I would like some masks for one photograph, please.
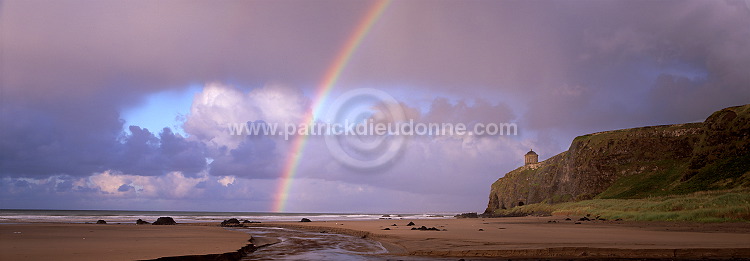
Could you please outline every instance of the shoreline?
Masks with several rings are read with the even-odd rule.
[[[310,222],[276,222],[248,224],[249,227],[275,227],[343,234],[379,241],[388,251],[387,255],[438,257],[485,257],[508,258],[566,258],[570,259],[611,258],[686,259],[697,259],[708,258],[717,259],[750,258],[750,223],[714,224],[675,222],[592,222],[577,224],[573,221],[566,221],[564,217],[519,217],[515,218],[498,218],[419,220],[326,221]],[[435,227],[442,231],[415,231],[405,224],[413,221],[417,226]]]

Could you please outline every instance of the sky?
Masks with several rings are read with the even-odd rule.
[[[544,160],[566,150],[575,136],[606,130],[701,121],[720,108],[750,103],[750,0],[684,1],[594,0],[562,1],[281,0],[275,1],[148,1],[0,0],[0,209],[64,209],[409,213],[482,212],[486,206],[491,182],[523,164],[523,155],[531,148]],[[518,135],[387,136],[378,148],[367,147],[373,140],[314,136],[289,138],[259,135],[229,135],[229,123],[294,123],[371,119],[396,123],[398,116],[424,123],[514,123]],[[389,158],[373,167],[362,167],[342,159],[348,157],[368,161],[389,151]]]

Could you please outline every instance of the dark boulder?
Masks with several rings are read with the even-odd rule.
[[[150,223],[141,219],[137,219],[139,220],[136,220],[136,224],[139,225],[141,225],[150,224]]]
[[[159,217],[156,221],[151,224],[153,225],[175,225],[177,224],[172,217]]]
[[[95,223],[98,224],[107,224],[107,222],[103,220],[99,220]]]
[[[222,227],[241,227],[243,226],[238,219],[234,218],[229,218],[231,219],[225,220],[219,225]]]
[[[428,228],[426,226],[422,226],[418,228],[413,228],[410,230],[414,230],[429,231],[440,231],[440,229],[434,227]]]
[[[405,226],[413,226],[416,224],[414,222],[410,222]]]
[[[300,222],[312,222],[310,219],[306,218],[302,218]]]

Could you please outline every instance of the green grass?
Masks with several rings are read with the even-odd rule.
[[[674,193],[686,193],[704,190],[708,190],[725,189],[738,186],[745,186],[750,185],[748,178],[750,170],[750,154],[746,154],[741,156],[724,159],[704,167],[694,176],[674,189]]]
[[[658,171],[646,171],[640,174],[634,175],[628,175],[617,180],[606,190],[598,195],[597,198],[608,199],[621,199],[642,198],[650,196],[662,196],[672,194],[671,189],[680,178],[686,169],[686,164],[675,161],[667,160],[662,161],[648,164],[659,169]],[[635,169],[625,167],[622,169]]]
[[[699,192],[690,194],[665,196],[636,199],[597,199],[556,204],[548,204],[542,203],[526,205],[505,210],[497,210],[495,214],[501,216],[519,216],[535,214],[582,216],[588,214],[608,219],[619,219],[641,221],[680,221],[703,222],[750,222],[750,189],[745,188],[732,190]]]
[[[647,131],[647,132],[662,131],[673,131],[683,129],[698,128],[702,126],[702,123],[685,123],[683,124],[662,125],[652,126],[647,126],[641,127],[606,131],[578,136],[574,138],[574,142],[578,142],[589,141],[593,143],[598,143],[610,139],[616,139],[621,137],[625,135],[630,135],[634,132]]]
[[[729,157],[725,159],[718,160],[697,170],[689,170],[688,163],[670,160],[664,160],[656,162],[630,164],[636,166],[641,165],[655,168],[655,170],[647,171],[632,175],[627,175],[618,179],[603,192],[596,196],[596,198],[607,199],[628,199],[693,193],[701,191],[720,190],[726,190],[739,187],[750,187],[750,153],[742,155]],[[693,175],[685,181],[680,180],[688,171],[694,171]],[[633,166],[625,165],[618,167],[623,171],[633,170]]]

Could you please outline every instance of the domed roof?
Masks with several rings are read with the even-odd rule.
[[[529,152],[524,155],[539,155],[536,153],[532,150],[529,151]]]

